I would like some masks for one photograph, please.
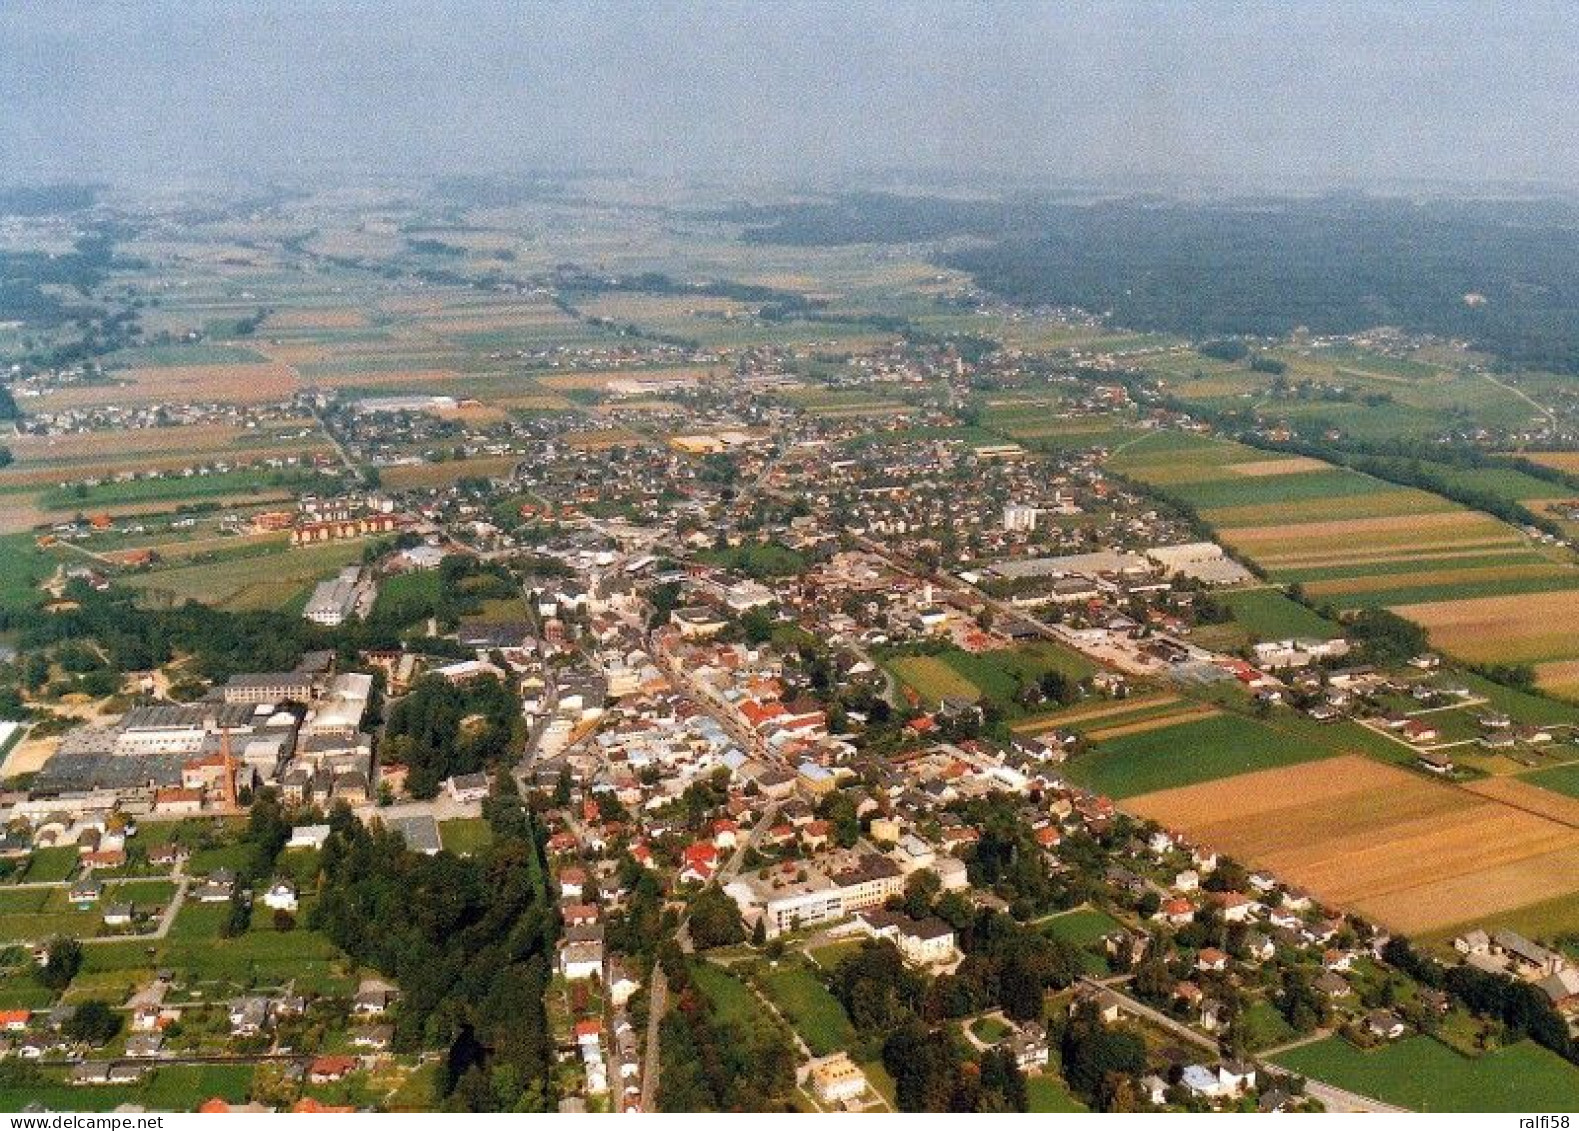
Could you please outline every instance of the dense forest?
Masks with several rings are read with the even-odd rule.
[[[538,829],[505,778],[505,793],[490,800],[485,810],[494,838],[478,855],[463,858],[444,851],[432,857],[408,851],[397,834],[364,826],[342,805],[330,815],[331,834],[323,849],[320,897],[309,921],[352,956],[398,982],[402,995],[395,1011],[396,1043],[403,1048],[436,1047],[447,1049],[435,1096],[447,1111],[553,1111],[550,1077],[552,1049],[544,1003],[557,931],[557,917],[548,897]]]
[[[985,242],[944,257],[947,264],[972,273],[983,286],[1017,303],[1075,306],[1106,316],[1117,326],[1205,337],[1223,335],[1281,336],[1300,326],[1318,333],[1349,333],[1384,324],[1467,339],[1516,365],[1579,371],[1579,217],[1561,204],[1502,202],[1416,202],[1344,198],[1210,202],[1114,201],[1094,203],[974,202],[863,195],[828,202],[736,211],[725,216],[745,224],[748,242],[806,245],[913,241],[969,236]]]
[[[462,686],[451,685],[443,676],[429,675],[418,680],[407,695],[397,700],[390,709],[380,755],[384,761],[408,766],[407,790],[417,799],[436,796],[442,781],[452,775],[476,773],[498,762],[524,739],[524,726],[516,693],[497,678],[486,677]]]

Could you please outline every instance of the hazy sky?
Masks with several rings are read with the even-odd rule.
[[[1065,180],[1101,178],[1146,188],[1197,179],[1233,184],[1371,184],[1400,178],[1473,182],[1540,180],[1579,188],[1579,6],[1571,3],[1166,3],[803,2],[581,3],[307,0],[4,0],[0,5],[0,181],[83,175],[126,183],[213,176],[286,177],[305,172],[482,172],[590,165],[722,177],[745,175],[826,181],[853,169],[920,168]]]

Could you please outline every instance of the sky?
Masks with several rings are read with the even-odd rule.
[[[604,168],[700,179],[835,184],[878,170],[928,170],[969,181],[1103,182],[1141,191],[1202,183],[1238,188],[1375,187],[1398,182],[1579,187],[1579,4],[1412,2],[1004,2],[885,0],[706,2],[474,0],[6,0],[0,7],[0,181],[85,178],[136,186],[212,178],[280,181]]]

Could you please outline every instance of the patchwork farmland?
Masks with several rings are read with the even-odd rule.
[[[1495,922],[1526,907],[1579,894],[1579,827],[1562,812],[1539,813],[1510,797],[1481,795],[1365,758],[1344,757],[1274,769],[1129,798],[1126,808],[1305,887],[1332,905],[1357,909],[1395,930],[1416,934],[1437,933],[1467,921]]]
[[[1514,526],[1431,493],[1394,484],[1306,457],[1268,458],[1267,453],[1230,441],[1173,433],[1154,433],[1115,452],[1111,466],[1193,506],[1233,551],[1257,564],[1275,583],[1298,583],[1312,602],[1339,608],[1386,606],[1426,627],[1435,646],[1471,663],[1536,663],[1541,686],[1560,694],[1579,690],[1572,662],[1579,659],[1579,567],[1566,552],[1539,544]]]

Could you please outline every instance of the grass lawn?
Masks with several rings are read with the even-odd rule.
[[[1579,1069],[1528,1040],[1475,1058],[1466,1058],[1430,1037],[1416,1036],[1370,1051],[1363,1051],[1335,1037],[1289,1051],[1277,1060],[1286,1068],[1343,1088],[1419,1111],[1487,1112],[1579,1109]]]
[[[1039,931],[1046,935],[1062,939],[1082,951],[1082,962],[1087,974],[1104,975],[1110,972],[1108,965],[1100,956],[1087,952],[1087,948],[1105,936],[1122,927],[1122,923],[1098,908],[1080,908],[1055,915],[1036,924]]]
[[[0,1009],[47,1009],[54,1001],[54,993],[34,980],[30,971],[24,972],[12,972],[0,979]]]
[[[26,869],[18,879],[28,882],[46,882],[67,880],[75,871],[80,855],[76,845],[37,849],[30,855]]]
[[[789,576],[803,572],[807,563],[805,557],[798,552],[776,542],[749,542],[737,547],[700,552],[697,556],[698,560],[736,570],[754,579]]]
[[[359,560],[366,543],[358,538],[339,542],[296,548],[287,547],[245,556],[155,570],[126,577],[126,584],[143,591],[149,604],[175,605],[188,599],[236,610],[281,608],[317,581],[324,580],[347,564]]]
[[[980,1040],[990,1045],[995,1044],[1009,1035],[1012,1031],[1007,1024],[997,1017],[981,1017],[971,1024],[970,1028],[972,1033]]]
[[[856,1033],[839,1002],[807,966],[797,961],[784,960],[775,967],[765,968],[760,976],[763,987],[778,1008],[797,1030],[814,1055],[821,1056],[852,1046],[856,1038]]]
[[[18,608],[36,603],[41,597],[37,584],[52,575],[56,562],[55,558],[38,549],[31,533],[18,533],[0,536],[0,608]]]
[[[175,502],[221,496],[236,496],[313,486],[324,481],[311,473],[245,469],[202,476],[167,475],[162,477],[124,482],[108,482],[92,487],[72,488],[61,486],[49,488],[39,495],[39,505],[52,509],[69,510],[147,502]]]
[[[1034,1113],[1080,1113],[1089,1110],[1072,1095],[1058,1076],[1045,1072],[1027,1079],[1028,1111]]]
[[[486,818],[467,818],[446,821],[439,824],[442,847],[458,855],[470,855],[480,852],[491,843],[491,830]]]
[[[712,1005],[720,1020],[727,1023],[736,1021],[750,1030],[763,1014],[763,1007],[747,986],[722,967],[706,961],[692,963],[692,978]]]
[[[856,953],[861,949],[863,941],[836,942],[807,951],[810,957],[825,970],[832,971],[844,959]]]
[[[1096,670],[1094,665],[1079,654],[1050,641],[1040,641],[1013,648],[976,653],[953,649],[941,657],[1001,706],[1013,706],[1013,696],[1021,686],[1033,682],[1047,671],[1060,671],[1074,681],[1084,678]]]
[[[1011,716],[1024,713],[1013,699],[1020,687],[1036,681],[1046,671],[1060,671],[1074,681],[1092,674],[1095,669],[1084,657],[1051,641],[1040,641],[1019,647],[974,653],[951,647],[932,655],[898,657],[887,661],[887,666],[929,705],[944,697],[991,700]]]
[[[886,665],[900,681],[910,688],[927,704],[934,705],[945,696],[976,700],[982,697],[982,690],[943,659],[935,656],[905,656],[886,661]]]
[[[1225,714],[1121,737],[1102,743],[1093,751],[1068,763],[1067,775],[1077,783],[1116,799],[1253,771],[1278,767],[1331,756],[1335,751],[1329,743],[1300,733],[1301,726],[1287,729],[1234,714]]]
[[[1579,893],[1571,893],[1551,899],[1495,913],[1483,913],[1469,920],[1423,934],[1422,940],[1446,946],[1454,936],[1471,927],[1504,928],[1515,931],[1533,939],[1555,943],[1559,936],[1571,933],[1579,922]]]
[[[1522,775],[1522,779],[1534,785],[1573,797],[1579,798],[1579,763],[1568,763],[1529,774]]]
[[[1243,1023],[1248,1047],[1252,1049],[1270,1048],[1294,1039],[1297,1034],[1278,1011],[1268,1001],[1256,1001],[1245,1013]]]

